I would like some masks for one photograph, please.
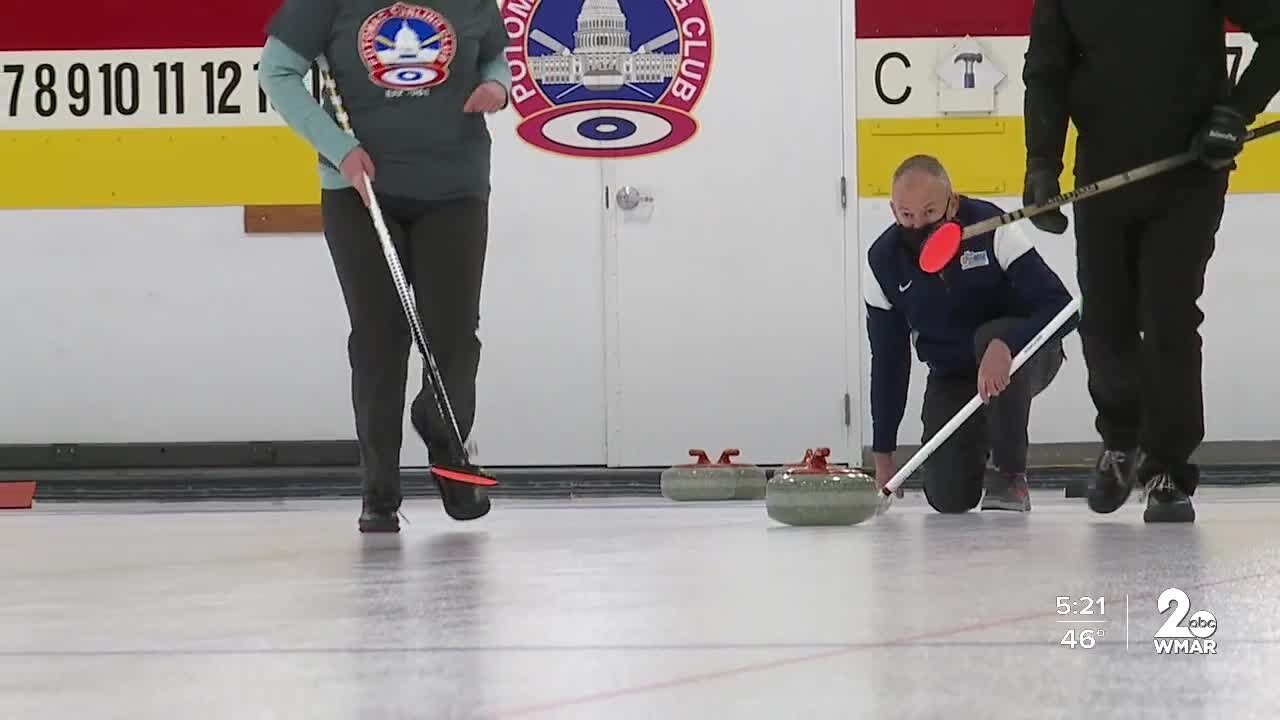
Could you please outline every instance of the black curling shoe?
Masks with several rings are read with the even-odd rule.
[[[1114,512],[1126,502],[1134,486],[1138,466],[1143,458],[1140,451],[1105,450],[1098,459],[1094,475],[1087,491],[1087,498],[1089,506],[1094,512],[1104,514]]]
[[[481,518],[489,513],[491,506],[486,486],[483,486],[452,480],[434,471],[434,467],[431,473],[441,497],[442,503],[447,514],[456,521],[466,521]]]
[[[395,510],[374,509],[366,503],[359,518],[359,532],[364,533],[398,533],[400,529],[398,514]]]
[[[1164,522],[1175,523],[1189,523],[1195,521],[1196,513],[1190,497],[1176,482],[1170,473],[1161,472],[1151,476],[1146,485],[1147,504],[1144,513],[1144,521],[1150,523]]]

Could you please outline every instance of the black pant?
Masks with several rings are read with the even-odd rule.
[[[1078,203],[1075,208],[1078,280],[1083,298],[1080,332],[1088,374],[1088,388],[1097,411],[1096,427],[1107,450],[1143,449],[1155,467],[1169,471],[1188,493],[1194,491],[1198,476],[1188,461],[1204,436],[1201,338],[1199,328],[1205,318],[1198,305],[1224,207],[1227,175],[1193,167]]]
[[[1028,429],[1032,399],[1046,388],[1057,375],[1064,358],[1061,340],[1056,336],[1047,342],[1011,377],[1009,386],[966,420],[921,466],[925,497],[935,510],[945,513],[965,512],[977,506],[982,496],[988,454],[999,471],[1025,473],[1028,447]],[[977,394],[977,373],[945,374],[930,370],[925,390],[922,412],[923,431],[922,443],[926,443]],[[984,324],[974,336],[975,355],[980,362],[989,342],[1018,320],[1013,318],[1001,318]]]
[[[364,472],[364,497],[379,508],[394,509],[401,503],[400,457],[411,332],[369,213],[354,189],[322,191],[324,230],[351,325],[348,343],[356,431]],[[436,361],[464,441],[470,432],[475,416],[476,382],[481,345],[478,335],[480,297],[488,231],[488,197],[477,197],[431,202],[379,195],[382,211],[406,277],[411,286],[430,350]],[[429,456],[438,460],[450,450],[452,430],[439,412],[426,377],[410,409],[413,426],[425,435]]]

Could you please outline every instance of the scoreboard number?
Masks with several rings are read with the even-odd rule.
[[[258,83],[259,48],[185,51],[102,51],[94,52],[0,53],[0,129],[45,129],[109,127],[150,127],[236,125],[274,125],[283,123]],[[314,65],[306,81],[314,98],[322,96],[318,73]]]

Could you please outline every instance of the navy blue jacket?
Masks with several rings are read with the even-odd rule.
[[[979,359],[975,352],[975,333],[981,325],[998,318],[1014,316],[1025,320],[1001,338],[1015,355],[1072,300],[1069,291],[1032,245],[1017,222],[965,241],[957,257],[938,276],[925,273],[901,242],[894,223],[871,244],[866,257],[863,282],[871,356],[871,409],[873,425],[873,452],[896,451],[898,430],[905,410],[911,366],[910,341],[914,333],[917,356],[931,371],[946,375],[976,376]],[[961,196],[956,219],[963,227],[1003,213],[1002,209],[988,202]],[[1054,335],[1059,338],[1074,329],[1078,314]]]

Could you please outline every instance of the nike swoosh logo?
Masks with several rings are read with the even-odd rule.
[[[912,285],[913,281],[911,281],[904,285],[899,285],[898,288],[899,292],[905,292]]]

